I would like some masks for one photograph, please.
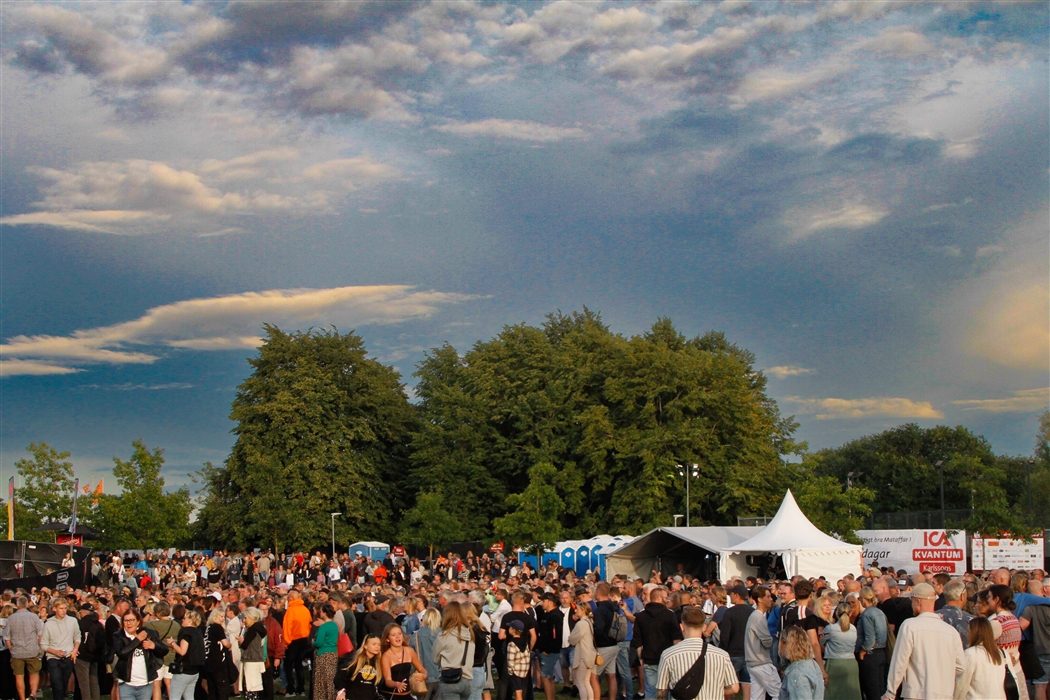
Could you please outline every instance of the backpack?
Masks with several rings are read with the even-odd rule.
[[[703,640],[703,645],[700,655],[689,669],[675,684],[671,690],[671,694],[675,700],[693,700],[699,696],[705,681],[707,640]]]
[[[612,617],[607,636],[615,640],[617,643],[626,641],[628,628],[625,616],[618,612]]]

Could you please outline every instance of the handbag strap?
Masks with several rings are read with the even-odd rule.
[[[460,667],[464,668],[466,663],[467,655],[472,636],[472,631],[468,629],[468,635],[467,639],[464,644],[463,658],[462,656]]]

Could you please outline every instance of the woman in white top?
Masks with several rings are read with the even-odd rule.
[[[599,696],[594,689],[595,681],[599,680],[593,672],[597,665],[596,660],[597,651],[594,645],[593,622],[590,606],[586,603],[578,603],[573,614],[578,620],[577,624],[573,627],[568,640],[569,644],[575,647],[572,665],[572,676],[574,684],[578,690],[580,700],[598,700]]]
[[[995,643],[1001,632],[1001,626],[997,621],[979,617],[970,620],[968,628],[969,647],[965,651],[965,669],[962,676],[956,680],[954,700],[1006,700],[1004,685],[1006,669],[1003,652]]]

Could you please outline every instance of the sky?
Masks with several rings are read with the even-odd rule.
[[[372,356],[397,368],[411,392],[413,370],[427,349],[449,342],[461,351],[515,323],[539,324],[549,312],[595,309],[616,333],[637,334],[666,316],[688,337],[716,329],[754,353],[783,414],[794,415],[811,450],[834,446],[905,423],[963,425],[985,436],[998,454],[1031,454],[1039,416],[1050,400],[1049,4],[1044,3],[559,2],[2,3],[0,9],[0,477],[6,479],[33,440],[70,452],[82,483],[109,477],[113,457],[129,458],[135,438],[165,449],[168,484],[181,485],[204,461],[223,462],[233,442],[228,410],[267,322],[286,330],[329,327],[361,334]]]

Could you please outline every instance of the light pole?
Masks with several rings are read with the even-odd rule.
[[[861,476],[862,472],[854,472],[852,471],[847,474],[847,488],[848,510],[849,515],[851,516],[852,510],[852,500],[849,492],[853,486],[853,480]]]
[[[678,527],[678,519],[681,518],[685,517],[684,515],[680,514],[675,514],[673,515],[674,521],[674,527]]]
[[[336,556],[335,529],[335,518],[343,513],[334,512],[329,515],[331,515],[331,521],[332,555],[333,561]]]
[[[686,511],[685,515],[686,527],[690,527],[690,476],[694,477],[698,477],[698,464],[694,464],[685,466],[681,465],[676,465],[678,473],[685,476],[686,490]]]
[[[1027,462],[1027,479],[1028,501],[1028,511],[1030,515],[1033,511],[1032,500],[1032,486],[1031,482],[1032,470],[1034,463],[1034,459],[1029,459]]]
[[[941,528],[946,528],[945,519],[945,507],[944,484],[944,475],[943,460],[939,460],[935,462],[935,466],[938,467],[940,474],[940,504],[942,519],[941,524]]]

